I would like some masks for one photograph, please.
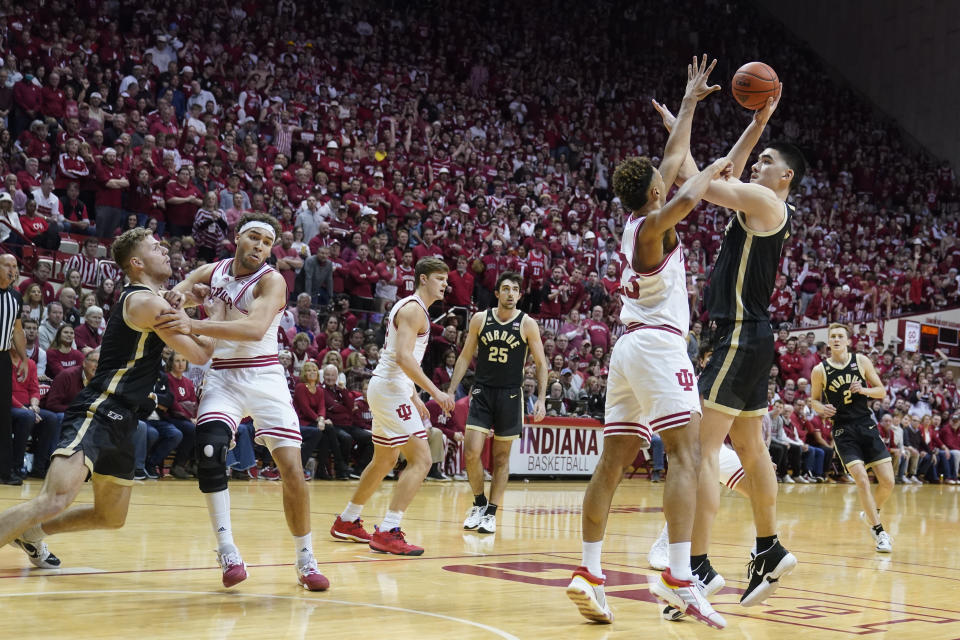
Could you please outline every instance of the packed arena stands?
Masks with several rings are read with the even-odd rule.
[[[37,378],[15,393],[15,407],[34,393],[46,393],[43,421],[19,420],[17,446],[33,432],[33,475],[41,475],[63,394],[85,382],[81,372],[122,287],[122,275],[108,256],[110,240],[129,227],[146,226],[169,245],[175,283],[197,265],[230,256],[236,221],[247,210],[274,214],[284,231],[271,260],[287,281],[291,299],[278,340],[304,427],[325,416],[333,431],[314,440],[322,478],[351,477],[369,460],[370,414],[362,393],[383,345],[385,312],[394,300],[413,293],[413,264],[423,256],[441,256],[452,268],[447,299],[432,310],[436,325],[424,368],[439,385],[448,383],[469,312],[490,306],[497,275],[512,269],[524,276],[524,308],[539,319],[550,364],[550,414],[602,417],[606,362],[618,334],[619,237],[626,215],[609,187],[614,167],[627,156],[661,154],[667,135],[649,99],[678,104],[690,55],[704,50],[720,60],[714,80],[723,85],[741,63],[759,58],[775,67],[784,84],[783,98],[764,138],[795,141],[811,166],[794,200],[798,211],[770,308],[773,323],[783,329],[885,320],[907,312],[940,310],[960,305],[957,185],[953,170],[924,152],[788,33],[745,2],[624,3],[539,0],[519,3],[363,2],[329,5],[287,0],[270,3],[33,3],[5,2],[0,87],[0,161],[5,179],[0,201],[0,243],[20,258],[25,324]],[[955,481],[960,455],[960,397],[948,364],[883,344],[877,334],[860,334],[853,347],[874,359],[890,392],[875,410],[908,479]],[[770,388],[772,441],[785,449],[782,476],[803,481],[829,475],[807,451],[830,442],[829,428],[806,406],[811,368],[826,351],[806,336],[788,341],[783,331]],[[173,475],[190,477],[197,387],[204,370],[172,358],[158,385],[158,405],[144,413],[142,477],[155,477],[170,454]],[[692,316],[691,358],[696,361],[711,332],[704,308],[704,287],[731,212],[703,203],[681,224]],[[694,124],[691,151],[700,165],[725,153],[751,117],[725,91],[703,103]],[[250,442],[235,452],[234,477],[255,475],[257,455],[270,478],[269,457]],[[438,412],[433,427],[455,445],[457,425]]]

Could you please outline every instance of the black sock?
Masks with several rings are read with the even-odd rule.
[[[758,555],[768,550],[774,546],[777,542],[777,538],[776,534],[771,536],[759,537],[756,538],[756,551]]]
[[[486,507],[485,514],[486,515],[495,515],[497,511],[498,505],[492,503],[488,503]]]
[[[482,493],[475,496],[474,506],[481,507],[485,507],[488,503],[484,493]]]
[[[701,555],[691,555],[690,562],[692,571],[700,577],[708,572],[711,566],[706,553]]]
[[[878,535],[884,531],[882,524],[879,524],[874,526],[873,525],[872,529],[875,535]]]

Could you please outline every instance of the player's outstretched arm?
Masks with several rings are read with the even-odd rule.
[[[824,404],[822,400],[825,381],[825,370],[822,363],[814,367],[811,373],[811,384],[810,405],[817,414],[829,418],[836,414],[836,408],[831,404]]]
[[[540,422],[545,416],[545,401],[547,393],[548,373],[549,369],[542,342],[539,326],[535,320],[528,315],[524,316],[522,329],[535,362],[537,371],[538,389],[538,394],[534,409],[534,422]]]
[[[713,162],[691,179],[684,183],[671,200],[664,205],[661,209],[648,215],[643,224],[643,231],[648,237],[657,238],[685,218],[699,202],[715,178],[725,171],[729,165],[729,160],[724,157]],[[637,242],[636,250],[641,251],[641,243]]]
[[[483,324],[486,311],[475,313],[471,318],[468,328],[468,332],[462,349],[455,364],[454,371],[447,389],[447,393],[454,396],[458,387],[462,380],[475,356],[478,346],[479,334]]]
[[[751,153],[758,142],[766,125],[776,109],[782,95],[782,83],[780,89],[775,97],[768,98],[766,105],[754,113],[754,117],[731,149],[728,156],[733,163],[732,177],[739,181]]]
[[[186,334],[159,326],[166,316],[162,315],[166,310],[176,312],[164,298],[144,292],[132,294],[136,299],[131,299],[122,311],[124,318],[131,326],[153,330],[166,344],[185,357],[190,363],[200,365],[205,363],[211,358],[215,343],[213,339]]]
[[[698,102],[714,92],[720,90],[719,85],[708,86],[707,81],[708,77],[716,65],[716,58],[707,66],[707,57],[705,53],[699,62],[695,56],[687,69],[688,78],[685,92],[675,124],[671,131],[664,149],[664,156],[659,169],[666,185],[672,185],[675,181],[686,156],[689,155],[689,146],[693,115]]]
[[[451,396],[439,390],[429,377],[425,374],[413,354],[418,334],[424,331],[429,331],[429,324],[419,305],[407,304],[394,315],[397,330],[396,339],[396,353],[397,363],[404,372],[416,385],[425,390],[434,398],[446,413],[453,412],[454,402]]]
[[[205,295],[209,293],[208,286],[216,263],[211,263],[200,267],[189,273],[184,280],[179,283],[169,292],[165,296],[172,306],[177,307],[198,306],[203,304]],[[201,297],[200,293],[205,294]]]

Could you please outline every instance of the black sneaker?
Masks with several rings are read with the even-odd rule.
[[[138,480],[141,481],[145,480],[149,477],[144,469],[135,469],[134,476],[134,480]]]
[[[741,597],[740,604],[746,607],[761,605],[778,587],[780,578],[790,573],[796,567],[798,562],[795,556],[784,548],[778,540],[770,549],[756,555],[748,565],[749,584]]]
[[[60,567],[61,563],[60,559],[51,553],[44,542],[29,542],[21,538],[16,538],[10,545],[23,550],[27,555],[31,563],[38,568],[51,569],[56,569]]]
[[[159,471],[156,465],[147,465],[144,470],[143,470],[145,474],[147,479],[154,480],[159,479]]]
[[[21,486],[24,480],[15,474],[11,474],[5,477],[0,477],[0,484],[4,485],[17,486]]]

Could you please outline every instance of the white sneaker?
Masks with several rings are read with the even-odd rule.
[[[495,514],[485,514],[481,518],[477,531],[480,533],[491,534],[496,532],[496,518]]]
[[[708,581],[704,582],[694,573],[697,585],[703,593],[704,597],[708,599],[720,591],[725,585],[725,579],[712,568]],[[661,617],[665,620],[672,621],[676,621],[684,618],[686,614],[671,605],[667,605],[661,613]]]
[[[881,531],[876,538],[876,551],[880,553],[892,553],[892,537],[885,531]]]
[[[651,547],[648,554],[648,563],[651,568],[660,571],[666,569],[669,564],[669,549],[668,528],[665,524],[658,537]]]
[[[28,541],[22,538],[16,538],[10,545],[21,549],[26,553],[30,562],[36,567],[46,569],[56,569],[60,568],[61,563],[60,559],[51,553],[47,547],[46,543],[42,541]]]
[[[714,610],[695,581],[675,580],[668,569],[661,573],[660,578],[651,584],[650,591],[660,601],[675,608],[682,613],[686,614],[711,627],[719,629],[725,628],[727,621]]]
[[[479,526],[487,506],[472,506],[464,523],[463,528],[466,530],[475,530]]]
[[[784,474],[782,482],[785,484],[793,484],[796,482],[795,481],[792,476],[788,475],[790,474]]]
[[[573,577],[566,590],[567,595],[577,606],[581,614],[586,618],[595,622],[610,624],[614,618],[614,614],[607,603],[604,592],[604,579],[594,576],[584,567],[578,567],[574,572]]]
[[[802,484],[807,484],[810,482],[802,475],[800,475],[795,478],[792,479],[797,483]]]

